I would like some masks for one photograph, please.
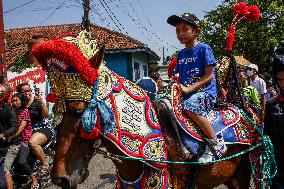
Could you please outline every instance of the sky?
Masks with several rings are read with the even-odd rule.
[[[90,0],[91,9],[90,14],[91,23],[111,29],[128,35],[142,42],[155,52],[162,58],[163,46],[165,50],[165,56],[171,55],[177,50],[183,48],[176,38],[175,32],[175,28],[167,24],[166,19],[172,15],[180,15],[185,12],[193,13],[201,20],[207,12],[214,9],[221,4],[222,0],[136,0]],[[15,28],[20,28],[47,25],[54,25],[74,23],[81,23],[83,12],[82,0],[3,0],[4,24],[5,30]]]

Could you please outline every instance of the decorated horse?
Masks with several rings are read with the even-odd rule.
[[[180,94],[178,85],[173,86],[170,99],[166,98],[160,101],[152,102],[145,91],[137,85],[116,74],[107,68],[103,62],[104,46],[98,48],[95,40],[89,40],[87,31],[76,34],[69,34],[60,36],[54,39],[42,42],[33,48],[33,53],[48,75],[51,85],[51,93],[47,98],[55,102],[53,110],[55,116],[54,123],[57,127],[57,135],[58,139],[52,172],[52,181],[63,188],[76,188],[79,183],[84,182],[88,175],[88,165],[90,160],[96,152],[102,153],[113,161],[116,167],[117,179],[116,188],[121,189],[131,188],[164,189],[170,188],[179,189],[190,188],[194,185],[198,188],[212,188],[221,184],[225,184],[230,188],[249,188],[250,180],[250,169],[248,155],[238,156],[218,162],[199,166],[199,163],[189,163],[196,160],[201,153],[206,143],[202,134],[188,118],[184,117],[180,105]],[[211,111],[209,119],[217,134],[221,135],[230,146],[225,157],[233,155],[247,148],[253,141],[250,123],[242,110],[235,106],[229,105],[222,109]],[[107,151],[100,150],[103,145]]]
[[[187,184],[194,180],[191,173],[195,172],[196,166],[186,165],[165,164],[166,160],[188,162],[196,159],[195,154],[187,155],[182,149],[178,134],[174,129],[177,122],[173,120],[173,116],[169,110],[170,106],[163,102],[155,104],[157,111],[153,109],[153,105],[146,93],[140,87],[109,70],[102,62],[104,46],[98,50],[94,41],[88,41],[86,32],[82,32],[78,35],[64,35],[37,45],[33,50],[34,55],[46,71],[50,79],[53,98],[56,102],[53,110],[55,115],[54,122],[58,129],[57,136],[58,140],[52,173],[53,182],[65,188],[74,188],[79,183],[84,181],[88,172],[87,166],[94,153],[103,145],[107,150],[117,169],[117,188],[185,188]],[[247,156],[244,156],[200,167],[199,174],[195,184],[199,187],[211,188],[226,182],[230,185],[234,183],[242,188],[248,188],[250,177],[250,173]],[[232,142],[244,143],[248,144],[251,140],[247,126],[240,123],[243,118],[235,107],[220,114],[227,123],[239,138]],[[236,153],[243,149],[245,145],[234,145],[228,151],[228,155]],[[195,138],[192,142],[198,143],[198,139],[202,143],[203,137],[193,129],[188,131],[197,134],[192,134]],[[177,116],[180,110],[174,111]],[[239,130],[242,126],[247,130]],[[227,130],[218,129],[223,132],[227,132]],[[124,159],[119,157],[129,157]]]

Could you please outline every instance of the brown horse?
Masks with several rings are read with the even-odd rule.
[[[80,137],[81,119],[82,113],[86,107],[86,103],[81,101],[71,101],[66,103],[66,111],[64,114],[63,119],[60,125],[58,125],[58,129],[57,136],[58,140],[52,173],[52,178],[54,183],[64,188],[76,188],[77,184],[83,182],[87,177],[87,169],[89,161],[93,157],[96,147],[99,147],[100,145],[98,141],[102,140],[102,144],[106,147],[107,151],[114,154],[123,155],[120,151],[114,144],[103,138],[100,138],[95,141],[85,140]],[[143,164],[139,161],[124,160],[120,161],[112,159],[121,178],[128,181],[133,181],[140,177],[142,173],[143,169]]]
[[[197,189],[210,189],[220,185],[225,184],[229,188],[238,189],[249,188],[250,184],[250,180],[251,170],[248,155],[244,155],[235,158],[217,163],[210,164],[197,166],[189,165],[168,164],[168,169],[170,181],[171,185],[176,189],[182,189],[188,187],[188,179],[191,179],[191,186],[195,184]],[[168,159],[173,161],[180,162],[187,162],[196,161],[196,159],[187,158],[181,150],[181,148],[177,139],[177,134],[173,130],[173,125],[178,123],[174,120],[170,118],[173,117],[171,108],[166,105],[170,103],[166,103],[163,101],[155,102],[155,106],[157,111],[159,122],[162,126],[163,131],[163,135],[165,136],[168,152]],[[225,157],[231,155],[235,154],[245,149],[245,147],[241,145],[232,145],[228,150]]]
[[[94,152],[96,147],[93,141],[85,140],[81,138],[79,133],[81,125],[81,116],[86,107],[86,103],[78,101],[71,101],[66,103],[66,111],[64,114],[62,122],[58,127],[57,137],[58,141],[52,174],[53,182],[65,188],[71,188],[76,186],[79,182],[83,182],[87,168],[88,163]],[[224,183],[229,188],[242,189],[249,188],[250,182],[250,174],[251,174],[248,156],[244,155],[233,159],[198,167],[199,169],[195,184],[196,184],[197,188],[212,188]],[[168,159],[174,161],[192,161],[186,157],[180,149],[176,134],[171,127],[173,123],[170,118],[168,108],[161,102],[156,104],[158,114],[160,123],[163,129],[163,133],[166,139],[168,154]],[[191,175],[195,171],[195,167],[188,165],[182,165],[169,164],[167,165],[170,180],[168,185],[176,189],[183,189],[187,187],[188,181]],[[137,180],[142,173],[143,167],[143,163],[136,161],[124,160],[120,161],[113,159],[115,165],[119,174],[124,180],[131,181]],[[102,138],[102,143],[111,154],[123,155],[115,145],[107,140]],[[228,149],[227,155],[232,155],[244,149],[244,147],[240,145],[235,145]]]
[[[120,179],[130,182],[138,180],[149,167],[145,163],[135,160],[118,159],[110,154],[124,155],[116,145],[103,137],[98,137],[94,140],[88,140],[81,138],[82,120],[82,116],[88,105],[83,94],[88,94],[88,87],[75,75],[70,76],[66,73],[62,74],[55,72],[55,74],[49,76],[51,80],[53,93],[57,94],[57,100],[54,111],[56,115],[60,112],[61,118],[57,127],[57,139],[58,139],[52,172],[52,181],[63,188],[76,188],[78,183],[84,182],[88,174],[87,166],[94,153],[101,145],[105,146],[116,167]],[[250,178],[250,170],[249,161],[247,155],[218,163],[201,166],[197,167],[199,170],[197,176],[193,178],[197,166],[168,164],[167,167],[169,180],[168,183],[169,188],[180,189],[191,187],[190,181],[195,184],[198,188],[212,188],[221,184],[225,184],[230,188],[249,188]],[[57,39],[53,42],[57,44],[55,45],[47,41],[46,43],[35,50],[35,55],[44,68],[49,67],[53,63],[67,71],[70,66],[66,64],[75,60],[70,56],[82,56],[82,54],[75,52],[70,51],[75,48],[73,45],[66,45],[71,50],[62,50],[68,42],[62,42]],[[177,135],[173,130],[173,124],[177,124],[171,118],[171,112],[164,102],[157,102],[155,105],[158,118],[164,136],[166,140],[166,145],[168,153],[168,160],[175,161],[194,161],[194,159],[186,158],[183,154],[177,141]],[[86,61],[89,67],[92,61],[100,64],[91,65],[95,70],[99,70],[98,75],[101,75],[99,67],[103,57],[103,50],[100,50],[95,56]],[[148,185],[144,188],[157,188],[162,181],[158,178],[149,179]],[[228,151],[227,156],[238,152],[244,148],[243,146],[233,145]],[[97,73],[89,74],[83,66],[84,74],[82,77],[89,78]],[[108,77],[103,77],[94,81],[102,80],[107,83],[111,79]],[[86,44],[85,40],[84,43],[73,43],[80,46]],[[43,56],[39,56],[40,52],[48,54]],[[62,59],[69,56],[68,62]],[[51,48],[57,48],[56,52]],[[53,55],[59,56],[53,59]],[[51,55],[52,59],[47,60]],[[134,185],[129,187],[134,189]],[[75,61],[74,65],[79,63]],[[82,61],[86,60],[82,57]]]

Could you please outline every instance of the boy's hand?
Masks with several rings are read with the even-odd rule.
[[[194,91],[192,85],[185,86],[181,84],[180,85],[180,86],[182,93],[186,94],[190,93]]]

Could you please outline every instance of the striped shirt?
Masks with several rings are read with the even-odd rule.
[[[31,120],[30,115],[28,109],[25,109],[21,111],[20,112],[18,115],[18,126],[20,126],[22,121],[26,121],[27,123],[27,124],[21,133],[21,140],[24,142],[28,142],[30,139],[32,135],[32,131]]]

